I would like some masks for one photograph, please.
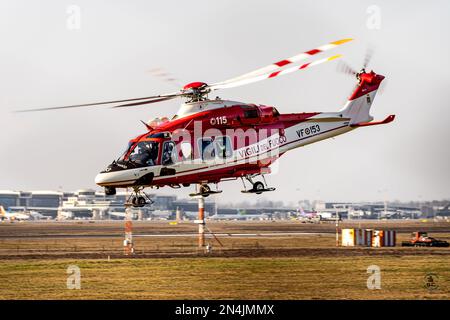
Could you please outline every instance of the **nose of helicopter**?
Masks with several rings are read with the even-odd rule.
[[[98,173],[95,178],[95,183],[100,186],[103,186],[106,182],[107,184],[107,174],[105,173]]]
[[[95,183],[100,186],[107,186],[117,180],[117,174],[120,174],[117,172],[112,172],[108,170],[106,171],[102,171],[96,175],[95,179]]]
[[[114,164],[110,164],[107,168],[96,175],[95,179],[95,183],[100,186],[106,187],[107,186],[115,186],[121,183],[133,183],[139,176],[133,170],[127,169],[125,165],[119,164],[120,165]]]

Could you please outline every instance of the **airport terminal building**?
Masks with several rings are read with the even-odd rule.
[[[125,219],[125,204],[129,196],[128,192],[118,192],[116,195],[108,196],[103,192],[96,191],[91,189],[82,189],[74,192],[46,191],[22,191],[0,190],[0,203],[7,211],[14,212],[20,212],[33,211],[38,212],[49,219],[68,220],[91,219],[99,220],[106,219]],[[167,220],[176,218],[177,213],[188,220],[191,216],[193,220],[197,214],[197,200],[177,200],[177,196],[167,195],[158,195],[152,194],[148,196],[155,202],[150,206],[138,209],[132,209],[133,218],[143,220],[150,219]],[[205,214],[207,217],[214,214],[216,209],[215,203],[210,201],[205,201]]]
[[[211,199],[205,199],[205,217],[214,220],[279,220],[293,219],[304,220],[303,215],[319,214],[323,221],[337,218],[342,219],[391,219],[446,218],[450,216],[449,204],[436,207],[395,204],[379,203],[326,202],[320,201],[300,203],[297,208],[274,206],[263,207],[257,206],[250,206],[243,208],[229,208],[225,206],[219,206]],[[115,195],[108,196],[103,192],[90,189],[82,189],[74,192],[52,191],[22,191],[0,190],[0,204],[8,212],[36,212],[48,219],[69,220],[92,219],[96,220],[111,219],[117,219],[121,220],[125,218],[125,204],[130,194],[126,192],[119,192]],[[152,205],[137,209],[131,209],[132,218],[140,220],[195,220],[198,214],[198,203],[196,199],[178,199],[173,195],[164,195],[148,194],[154,202]],[[304,213],[303,209],[309,212]]]

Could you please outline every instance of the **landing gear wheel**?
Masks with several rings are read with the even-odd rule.
[[[206,197],[209,196],[209,192],[211,191],[210,187],[207,185],[202,185],[200,188],[200,193],[204,196],[202,197]]]
[[[147,202],[145,198],[143,196],[139,196],[135,197],[133,196],[131,200],[131,202],[132,206],[136,208],[143,207],[147,204]]]
[[[194,197],[199,197],[199,196],[203,197],[207,197],[212,194],[216,194],[221,193],[223,192],[220,190],[212,191],[210,187],[204,183],[197,188],[196,189],[197,192],[189,194],[189,196]]]
[[[138,208],[139,207],[144,207],[146,204],[147,203],[146,200],[143,196],[139,196],[137,199]]]
[[[265,189],[265,187],[263,183],[259,181],[258,181],[253,184],[253,188],[252,188],[255,193],[257,194],[261,194]]]
[[[258,181],[254,182],[252,178],[253,178],[257,175],[247,175],[243,177],[241,177],[244,188],[245,189],[240,191],[243,193],[252,194],[261,194],[264,192],[274,191],[276,189],[272,187],[267,187],[267,184],[265,180],[264,175],[262,175],[264,182]],[[245,185],[244,178],[252,185],[251,189],[247,190]]]
[[[141,208],[149,204],[151,205],[153,202],[150,198],[143,190],[143,188],[136,187],[133,193],[127,200],[125,204],[127,206],[131,206],[135,208]]]
[[[113,187],[106,186],[104,189],[105,191],[105,195],[110,196],[115,195],[116,193],[116,189]]]

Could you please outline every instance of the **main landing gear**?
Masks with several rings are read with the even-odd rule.
[[[252,186],[252,188],[248,190],[247,189],[243,178],[241,178],[242,182],[244,186],[244,190],[240,191],[243,193],[251,193],[260,194],[264,192],[274,191],[277,188],[272,187],[268,187],[265,179],[264,175],[261,175],[263,179],[264,183],[260,181],[253,182],[253,178],[257,176],[258,175],[246,175],[245,178]]]
[[[143,191],[145,187],[141,186],[135,186],[137,187],[133,187],[133,191],[129,198],[127,200],[125,204],[125,206],[131,206],[135,208],[139,208],[143,207],[148,204],[152,204],[154,203],[147,194]]]
[[[193,197],[198,196],[206,197],[212,194],[216,194],[221,193],[223,192],[220,190],[213,191],[207,184],[199,184],[200,188],[198,190],[196,186],[196,192],[194,193],[189,194],[189,196]]]

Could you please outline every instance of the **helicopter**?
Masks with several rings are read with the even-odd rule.
[[[300,64],[296,63],[337,47],[354,39],[346,38],[326,44],[228,80],[211,84],[197,81],[189,83],[176,92],[145,97],[47,108],[21,110],[21,112],[51,110],[110,105],[114,108],[132,107],[181,98],[185,99],[177,113],[170,119],[166,117],[156,118],[144,124],[146,129],[144,133],[130,140],[123,154],[110,164],[95,177],[95,183],[104,188],[106,195],[115,195],[117,188],[132,188],[133,192],[126,203],[134,207],[142,207],[153,202],[144,191],[145,188],[161,188],[167,186],[177,189],[194,185],[196,190],[190,196],[204,197],[222,192],[218,187],[218,182],[241,179],[244,187],[242,192],[250,194],[259,194],[276,190],[267,184],[265,176],[271,173],[271,165],[280,157],[290,150],[346,133],[361,127],[391,123],[396,115],[390,115],[381,121],[373,121],[370,110],[379,86],[385,77],[372,71],[366,72],[366,68],[370,58],[366,57],[363,67],[358,73],[344,63],[343,71],[356,77],[358,83],[344,106],[336,112],[307,112],[282,114],[273,106],[240,102],[215,98],[209,98],[209,94],[217,90],[236,87],[276,77],[305,69],[340,58],[340,54]],[[216,184],[216,190],[211,189],[210,184]],[[261,181],[255,181],[256,177],[261,177]],[[248,189],[245,182],[251,184]]]

